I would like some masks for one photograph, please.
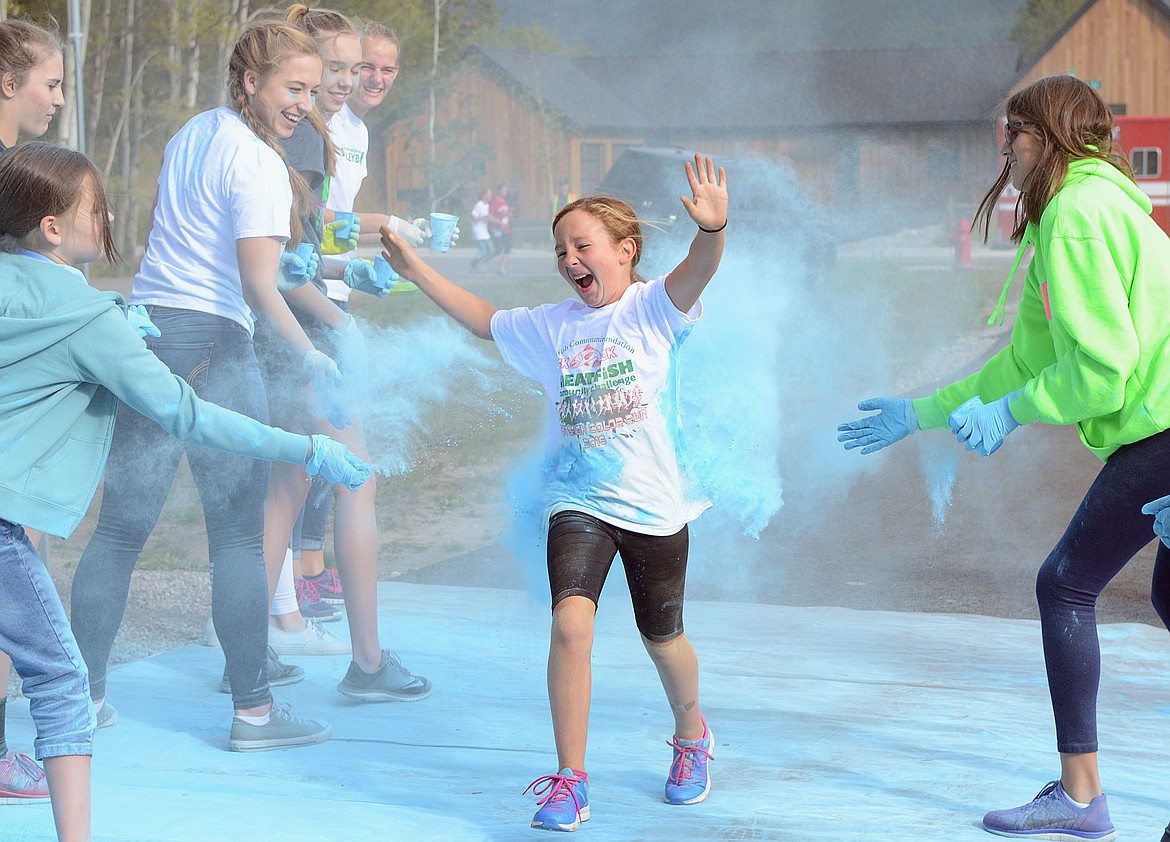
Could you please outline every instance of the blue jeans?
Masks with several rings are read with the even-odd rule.
[[[81,557],[74,578],[71,606],[73,630],[90,672],[92,698],[104,698],[108,658],[125,609],[131,574],[164,504],[182,456],[186,454],[203,505],[211,566],[213,623],[224,652],[235,709],[258,707],[272,700],[267,678],[268,592],[263,553],[264,504],[269,474],[268,463],[182,443],[123,403],[119,405],[110,456],[106,467],[103,497],[95,534]],[[152,351],[203,399],[267,423],[267,402],[250,335],[241,325],[216,315],[154,306],[147,308],[162,337],[147,340]]]
[[[1040,569],[1036,585],[1049,687],[1054,711],[1058,752],[1075,754],[1098,751],[1096,707],[1100,674],[1100,652],[1095,609],[1098,596],[1135,554],[1153,540],[1152,519],[1139,511],[1144,503],[1170,493],[1170,431],[1164,431],[1141,441],[1123,446],[1111,455],[1091,486],[1062,537]],[[1162,622],[1170,629],[1170,550],[1159,541],[1154,567],[1150,598]]]
[[[38,732],[34,746],[36,758],[90,754],[97,720],[89,697],[87,668],[72,634],[57,591],[42,561],[30,543],[22,527],[0,518],[0,649],[11,657],[14,667],[23,680],[23,692],[30,702],[30,711]]]

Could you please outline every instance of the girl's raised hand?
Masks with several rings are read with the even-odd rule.
[[[699,227],[711,231],[721,230],[727,221],[728,195],[726,187],[726,175],[723,167],[719,167],[717,172],[711,157],[704,158],[696,152],[694,166],[689,161],[684,166],[693,197],[679,196],[688,214]]]

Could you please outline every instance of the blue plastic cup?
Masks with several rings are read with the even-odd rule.
[[[349,239],[355,217],[355,212],[335,211],[335,222],[346,222],[345,226],[339,226],[334,229],[334,236],[336,240],[344,240]]]
[[[290,273],[298,277],[305,277],[308,273],[308,267],[314,254],[315,249],[313,243],[303,242],[297,248],[295,253],[299,256],[304,263],[305,268],[295,273]]]
[[[379,285],[383,286],[388,290],[392,288],[396,283],[400,276],[380,253],[374,259],[374,266]]]
[[[459,220],[459,216],[435,212],[430,214],[431,226],[431,249],[438,252],[444,253],[448,252],[451,245],[452,236]]]

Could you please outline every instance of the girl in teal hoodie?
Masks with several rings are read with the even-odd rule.
[[[0,649],[8,653],[21,677],[37,732],[36,755],[44,761],[58,834],[62,840],[89,840],[89,775],[96,718],[89,696],[87,671],[51,579],[23,528],[68,538],[83,517],[99,481],[110,446],[115,410],[119,399],[184,441],[250,458],[304,464],[308,472],[357,488],[369,477],[369,468],[342,446],[323,436],[297,436],[200,400],[184,380],[175,376],[150,352],[126,317],[121,296],[91,288],[74,265],[115,256],[106,201],[98,170],[83,154],[36,142],[9,153],[0,167],[0,607]]]
[[[1094,604],[1107,583],[1153,538],[1141,505],[1163,493],[1170,468],[1170,306],[1170,240],[1151,219],[1151,201],[1136,187],[1123,157],[1113,149],[1111,112],[1093,88],[1071,76],[1044,78],[1009,97],[1003,147],[1005,168],[976,211],[987,235],[999,196],[1009,181],[1020,191],[1014,237],[1020,250],[992,320],[1001,315],[1015,270],[1028,244],[1034,249],[1009,344],[972,375],[919,399],[873,398],[858,405],[876,413],[838,427],[846,447],[870,454],[918,430],[948,426],[968,449],[991,456],[1017,426],[1033,422],[1076,425],[1082,442],[1105,463],[1064,533],[1038,573],[1037,590],[1045,657],[1062,771],[1029,805],[987,813],[983,827],[999,835],[1074,840],[1115,838],[1097,768],[1096,698],[1101,667]],[[1170,627],[1170,548],[1158,546],[1151,597],[1161,619]]]

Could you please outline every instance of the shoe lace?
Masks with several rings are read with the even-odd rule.
[[[19,752],[15,752],[15,759],[26,772],[33,781],[38,782],[45,777],[45,773],[42,767],[31,758]]]
[[[565,802],[571,797],[574,804],[574,808],[579,811],[581,805],[575,786],[584,780],[580,777],[555,774],[540,777],[529,784],[524,791],[525,795],[530,789],[538,799],[537,803],[539,807]]]
[[[295,582],[296,594],[298,603],[308,603],[320,601],[321,598],[317,586],[312,582],[304,579],[300,579]]]
[[[669,782],[676,785],[680,785],[689,780],[698,755],[705,756],[709,761],[713,757],[712,753],[698,745],[685,744],[679,743],[677,736],[667,743],[675,752],[674,760],[669,773]]]
[[[342,586],[336,569],[330,568],[326,568],[323,574],[325,578],[325,583],[330,588],[340,592],[342,588]]]

